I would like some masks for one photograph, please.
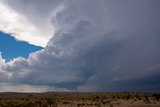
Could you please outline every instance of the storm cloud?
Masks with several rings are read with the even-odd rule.
[[[34,6],[37,9],[42,8],[43,3],[47,4],[39,15],[45,15],[53,12],[50,22],[54,28],[54,35],[49,40],[45,48],[39,51],[30,54],[29,58],[27,59],[20,57],[6,63],[2,57],[0,60],[0,72],[2,72],[4,76],[0,77],[1,83],[16,84],[25,84],[33,86],[44,86],[60,88],[68,90],[85,91],[146,91],[146,92],[150,91],[159,92],[160,86],[160,35],[160,6],[160,0],[123,0],[119,1],[115,0],[85,0],[77,1],[79,0],[61,1],[61,2],[50,0],[46,1],[40,0],[34,1],[24,0],[24,4],[35,2],[39,4]],[[23,7],[20,11],[18,7],[15,10],[23,13]],[[53,6],[55,2],[56,6]],[[36,18],[37,16],[32,16]]]

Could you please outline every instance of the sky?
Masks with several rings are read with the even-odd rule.
[[[71,1],[63,0],[0,0],[0,49],[1,53],[0,58],[0,92],[34,92],[63,91],[98,92],[102,91],[107,92],[160,92],[160,22],[160,0],[69,0]],[[13,46],[13,49],[8,47]]]
[[[8,34],[4,34],[3,32],[0,32],[0,50],[1,54],[6,61],[9,61],[13,59],[14,58],[20,57],[20,56],[25,58],[29,58],[28,57],[31,52],[39,51],[38,50],[42,49],[42,47],[29,44],[28,43],[23,41],[19,41],[15,40],[16,39]]]

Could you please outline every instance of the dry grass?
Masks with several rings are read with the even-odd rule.
[[[160,107],[160,94],[144,93],[43,93],[39,94],[31,93],[0,93],[0,107]]]

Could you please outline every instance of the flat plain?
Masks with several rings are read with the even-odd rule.
[[[50,92],[46,93],[0,93],[0,107],[160,107],[160,94],[154,93],[131,93],[127,92],[119,93],[106,93],[102,92],[92,93],[87,93],[69,92]]]

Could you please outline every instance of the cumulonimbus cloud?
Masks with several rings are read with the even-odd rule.
[[[3,59],[1,58],[2,65],[0,70],[9,75],[4,75],[8,78],[3,80],[3,83],[18,84],[25,84],[37,86],[41,86],[45,85],[72,90],[87,91],[152,91],[154,86],[154,91],[158,91],[159,87],[159,70],[160,59],[159,42],[160,39],[159,34],[159,18],[160,16],[158,11],[155,7],[159,8],[157,0],[151,3],[151,0],[133,1],[124,0],[120,1],[109,1],[85,0],[77,1],[73,0],[72,2],[62,1],[63,6],[52,17],[50,21],[56,30],[53,36],[49,41],[44,49],[30,54],[29,58],[27,59],[19,57],[9,62],[5,63]],[[138,80],[140,84],[135,88],[134,87]],[[153,80],[154,77],[156,81]]]

